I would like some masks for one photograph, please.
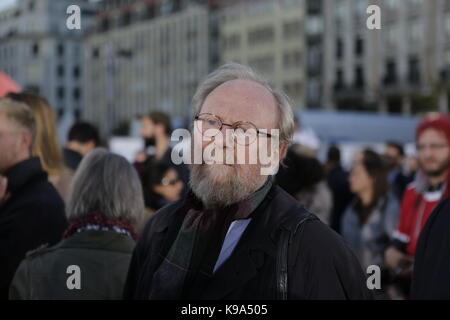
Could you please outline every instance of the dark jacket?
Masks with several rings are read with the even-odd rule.
[[[64,148],[63,151],[64,162],[66,167],[72,169],[70,170],[76,171],[79,165],[83,158],[81,154],[77,152],[67,148]]]
[[[264,200],[252,214],[252,220],[232,254],[216,272],[211,281],[198,299],[277,299],[277,250],[280,234],[280,227],[287,217],[293,213],[292,208],[296,207],[300,210],[304,210],[295,199],[290,196],[278,186],[273,186]],[[315,218],[304,223],[302,232],[297,232],[289,248],[288,273],[288,299],[364,299],[372,297],[366,286],[366,279],[356,258],[335,232]],[[179,201],[160,210],[148,223],[133,254],[124,294],[125,299],[147,299],[151,290],[153,274],[162,261],[176,236],[180,225],[176,213],[182,202]]]
[[[59,242],[67,225],[64,208],[64,203],[55,188],[47,181],[47,173],[43,171],[38,158],[31,158],[17,164],[5,173],[8,180],[8,192],[12,195],[0,208],[0,299],[7,299],[9,286],[15,271],[27,252],[47,243],[53,245]]]
[[[12,282],[10,290],[10,299],[121,299],[124,285],[132,253],[135,243],[129,236],[110,231],[102,231],[90,230],[74,234],[53,247],[39,249],[29,254],[19,267]],[[69,269],[68,274],[68,267],[74,265],[79,267],[80,283],[80,289],[68,289],[67,282],[73,283],[69,276],[75,276],[75,272]]]
[[[334,229],[337,232],[341,234],[341,225],[342,215],[344,214],[345,210],[350,203],[353,197],[353,195],[350,190],[348,179],[348,173],[343,169],[341,165],[336,165],[328,172],[326,177],[328,185],[332,193],[333,199],[333,207],[330,219],[330,227]]]
[[[421,233],[416,250],[412,282],[411,299],[450,299],[450,202],[450,197],[442,201],[433,211],[427,221]]]

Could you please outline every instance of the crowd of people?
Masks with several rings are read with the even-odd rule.
[[[171,157],[171,118],[163,112],[151,112],[141,117],[141,135],[146,145],[133,164],[102,147],[98,130],[89,122],[78,122],[72,126],[62,148],[57,134],[55,113],[44,97],[32,93],[9,93],[0,100],[0,299],[335,299],[371,299],[450,298],[447,264],[447,227],[437,219],[448,222],[450,158],[450,118],[445,115],[426,116],[419,124],[415,138],[417,153],[415,159],[406,158],[402,144],[387,140],[383,154],[366,147],[355,154],[349,172],[341,165],[341,152],[337,145],[330,146],[324,164],[317,157],[318,139],[301,136],[299,120],[294,118],[288,99],[247,66],[231,63],[218,68],[200,84],[194,97],[195,115],[209,114],[220,120],[209,124],[222,132],[225,125],[248,123],[259,129],[279,129],[279,150],[281,164],[272,176],[259,175],[261,163],[232,165],[174,164]],[[374,264],[381,269],[381,289],[368,290],[366,269]],[[81,288],[67,285],[71,265],[82,270]],[[214,139],[202,143],[202,149],[214,146]],[[258,139],[271,139],[275,137],[258,132]],[[227,141],[224,148],[233,148],[234,141]],[[437,261],[432,267],[424,261]]]

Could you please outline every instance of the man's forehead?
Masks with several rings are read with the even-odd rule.
[[[227,118],[226,120],[237,120],[268,122],[273,122],[278,113],[275,99],[272,93],[262,85],[254,81],[237,79],[225,82],[213,90],[206,98],[202,107],[201,112],[209,112]],[[273,117],[267,116],[268,115],[273,115]]]
[[[427,128],[419,135],[418,140],[418,141],[425,140],[447,140],[446,135],[446,133],[436,128]]]

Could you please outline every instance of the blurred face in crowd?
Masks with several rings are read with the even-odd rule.
[[[429,128],[422,132],[422,133],[418,138],[417,143],[418,159],[420,168],[429,176],[440,176],[446,172],[450,162],[450,149],[445,134],[435,129]]]
[[[393,168],[397,166],[401,166],[403,162],[403,157],[399,152],[397,148],[388,145],[385,149],[385,154],[384,154],[387,165],[389,168]]]
[[[92,140],[85,143],[84,143],[77,141],[68,141],[66,144],[67,148],[76,151],[82,155],[83,157],[87,155],[89,153],[96,148],[96,145],[94,141]]]
[[[154,126],[155,128],[153,121],[147,116],[145,116],[140,119],[141,128],[140,129],[140,134],[143,138],[148,139],[154,137]]]
[[[17,163],[26,159],[29,158],[30,154],[31,134],[26,130],[7,118],[1,111],[0,114],[0,174],[2,174]]]
[[[223,123],[232,124],[239,121],[249,121],[258,129],[266,129],[269,134],[271,129],[277,129],[277,125],[279,114],[275,99],[272,94],[263,86],[255,82],[246,80],[231,80],[215,88],[206,98],[199,113],[206,113],[215,114]],[[227,206],[244,199],[259,188],[266,181],[267,176],[260,174],[261,165],[259,160],[254,164],[249,164],[247,160],[245,164],[228,164],[224,162],[220,163],[214,162],[210,164],[193,164],[191,168],[191,187],[195,194],[203,201],[206,206]],[[236,158],[236,149],[237,145],[235,140],[226,135],[227,125],[221,128],[223,140],[221,144],[216,143],[216,136],[209,141],[193,142],[202,144],[202,151],[207,147],[223,148],[224,160],[226,156],[230,154]],[[261,139],[268,139],[267,146],[271,144],[270,138],[261,134],[256,137],[255,143]],[[239,146],[247,153],[254,149],[249,146]]]
[[[364,192],[373,188],[374,182],[363,164],[363,154],[359,153],[354,157],[352,166],[349,177],[350,188],[352,192],[359,194],[359,193]]]
[[[184,186],[182,181],[179,178],[177,172],[173,169],[169,169],[159,185],[154,186],[154,191],[160,195],[164,198],[169,201],[175,201],[179,199],[182,190]]]

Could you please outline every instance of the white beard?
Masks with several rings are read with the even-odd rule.
[[[190,179],[189,183],[191,188],[194,193],[203,203],[206,208],[219,207],[225,207],[239,202],[247,198],[260,187],[262,186],[267,178],[267,176],[260,175],[260,165],[242,166],[236,165],[232,166],[222,165],[211,165],[203,164],[201,165],[191,165]]]

